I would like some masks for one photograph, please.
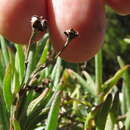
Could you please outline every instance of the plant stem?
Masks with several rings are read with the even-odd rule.
[[[67,40],[64,45],[62,49],[59,51],[55,57],[56,60],[58,56],[60,56],[65,49],[66,47],[67,49],[67,47],[71,41],[71,39],[67,38]]]
[[[102,51],[101,49],[95,57],[95,68],[96,82],[96,86],[97,88],[96,87],[97,95],[99,95],[101,91],[102,81]]]
[[[31,43],[32,45],[35,41],[35,38],[38,33],[38,32],[33,29],[32,32],[31,36],[29,40],[29,44],[27,48],[27,52],[26,61],[27,59],[28,60],[29,52],[31,48]],[[27,62],[28,62],[28,61],[27,61]]]

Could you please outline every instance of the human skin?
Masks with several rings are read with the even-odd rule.
[[[64,31],[72,28],[79,32],[79,37],[76,38],[71,41],[67,48],[64,49],[60,56],[66,61],[71,62],[75,62],[75,63],[79,62],[83,62],[88,60],[94,56],[101,47],[103,42],[105,29],[105,19],[104,8],[104,4],[103,0],[48,0],[48,14],[49,28],[51,39],[53,46],[56,51],[56,52],[60,51],[63,47],[66,41],[66,36],[64,35]]]
[[[31,24],[31,17],[34,15],[43,16],[43,18],[46,18],[47,14],[46,4],[46,0],[0,0],[0,34],[1,34],[7,38],[7,39],[12,41],[16,43],[24,44],[28,44],[29,39],[32,31]],[[42,36],[41,34],[38,39]]]
[[[130,0],[106,0],[106,3],[115,11],[119,14],[122,15],[126,15],[130,14]]]

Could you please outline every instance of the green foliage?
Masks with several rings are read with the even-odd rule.
[[[129,53],[129,30],[123,27],[123,23],[128,20],[127,17],[123,17],[125,20],[118,16],[113,14],[111,10],[107,7],[108,27],[104,47],[95,57],[95,58],[88,63],[87,67],[83,67],[84,64],[75,64],[67,63],[59,57],[55,58],[55,53],[51,46],[48,33],[36,44],[35,43],[31,44],[28,55],[24,52],[25,48],[20,45],[14,45],[1,36],[0,37],[0,112],[0,130],[36,130],[40,129],[45,130],[64,130],[66,129],[71,130],[75,129],[76,130],[106,130],[111,129],[116,130],[121,127],[126,130],[130,130],[130,89],[129,58],[125,59],[124,57]],[[129,23],[124,26],[130,27]],[[95,59],[95,65],[93,62]],[[92,74],[90,70],[92,70]]]
[[[3,95],[5,100],[6,106],[8,111],[10,111],[11,108],[11,104],[13,103],[13,96],[11,90],[11,82],[13,70],[13,66],[10,64],[7,66],[7,70],[6,70],[3,82]]]
[[[105,129],[106,119],[107,121],[107,116],[109,112],[111,106],[112,100],[112,96],[110,93],[106,99],[102,105],[101,103],[101,106],[95,117],[96,129],[97,130],[104,130]]]

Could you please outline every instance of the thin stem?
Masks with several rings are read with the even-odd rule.
[[[96,81],[96,85],[97,89],[95,90],[97,90],[97,94],[100,94],[101,90],[102,82],[102,52],[101,49],[95,57],[95,69]]]
[[[49,65],[54,62],[55,58],[56,60],[58,57],[59,56],[60,56],[65,49],[65,47],[66,49],[69,44],[71,40],[68,38],[67,39],[67,40],[64,45],[62,49],[58,52],[54,58],[54,60],[53,61],[47,61],[46,64],[42,65],[32,74],[32,78],[36,77],[39,72],[44,69]]]
[[[62,49],[59,51],[55,57],[55,59],[63,53],[63,52],[68,46],[71,41],[71,39],[67,38],[67,40],[64,45]]]
[[[63,33],[65,34],[67,38],[65,43],[63,47],[56,55],[53,60],[49,60],[45,63],[47,64],[42,65],[32,74],[31,78],[35,78],[38,74],[38,73],[49,65],[53,63],[55,60],[56,59],[58,58],[58,55],[59,57],[68,46],[71,42],[72,40],[79,36],[79,33],[73,29],[68,29],[70,30],[67,30]]]
[[[36,47],[36,43],[35,39],[38,34],[38,33],[42,32],[46,32],[47,28],[47,20],[46,20],[41,17],[37,16],[33,16],[32,19],[32,33],[30,38],[29,43],[27,50],[26,65],[27,66],[25,78],[25,88],[26,86],[29,81],[30,74],[31,74],[35,65],[33,65],[33,63],[35,56]]]
[[[30,47],[31,49],[31,44],[34,44],[35,39],[38,33],[38,32],[33,29],[32,28],[32,33],[30,39],[29,38],[29,43],[27,48],[27,52],[26,61],[28,60],[29,53]]]

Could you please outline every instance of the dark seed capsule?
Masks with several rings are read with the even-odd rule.
[[[43,19],[43,18],[36,15],[34,15],[31,20],[32,26],[35,30],[42,32],[46,30],[48,25],[48,23],[46,19]]]
[[[68,38],[73,39],[74,39],[74,38],[79,36],[79,33],[73,29],[69,29],[64,32],[64,33]]]

